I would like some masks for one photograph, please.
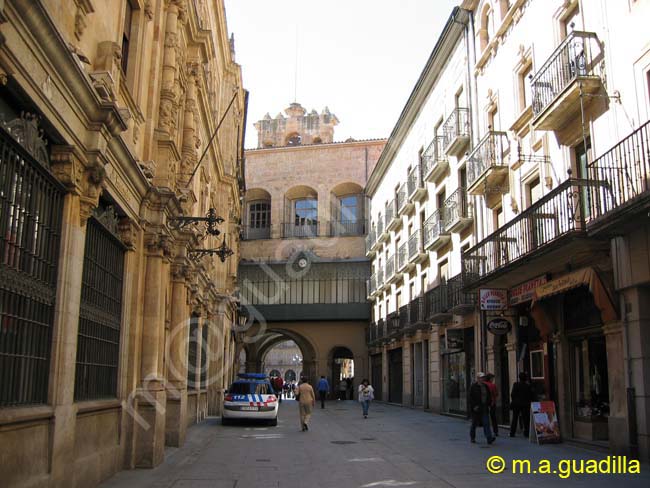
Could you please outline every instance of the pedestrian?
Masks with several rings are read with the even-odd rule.
[[[317,389],[319,397],[321,404],[321,408],[324,409],[325,407],[325,400],[330,388],[327,379],[322,375],[317,385]]]
[[[354,390],[353,386],[354,382],[354,377],[350,376],[347,380],[348,385],[349,397],[350,400],[354,400]]]
[[[374,389],[369,383],[368,379],[363,379],[362,383],[358,386],[358,400],[362,406],[363,415],[364,419],[367,419],[370,402],[374,399]]]
[[[344,400],[346,399],[346,395],[348,386],[347,382],[345,378],[342,378],[340,382],[338,387],[339,391],[339,400],[343,401]]]
[[[511,392],[511,402],[510,407],[512,411],[512,418],[510,430],[510,437],[515,437],[517,427],[518,419],[521,419],[522,429],[524,438],[529,436],[530,405],[535,396],[531,385],[528,380],[528,375],[524,372],[519,373],[519,381],[514,383]]]
[[[280,404],[282,401],[282,395],[284,384],[284,382],[281,376],[276,376],[273,381],[273,385],[275,390],[278,396],[279,402]]]
[[[306,378],[302,377],[301,381],[296,390],[296,396],[299,403],[300,420],[302,431],[309,431],[309,424],[312,412],[315,405],[315,395],[312,387],[308,382]]]
[[[491,395],[491,401],[489,409],[489,413],[493,432],[494,436],[498,436],[498,425],[496,412],[497,408],[498,390],[494,382],[495,375],[492,373],[487,373],[485,383],[489,390]]]
[[[478,372],[476,381],[470,386],[469,397],[469,403],[472,421],[470,431],[470,438],[472,443],[476,443],[476,427],[482,424],[485,437],[486,437],[488,444],[492,444],[495,440],[490,428],[489,407],[491,403],[491,397],[490,392],[485,382],[486,375],[482,372]]]

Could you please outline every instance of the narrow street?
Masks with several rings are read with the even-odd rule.
[[[514,458],[530,460],[533,467],[541,458],[548,459],[554,467],[561,460],[604,459],[606,455],[566,444],[537,446],[520,437],[512,439],[501,435],[494,445],[487,446],[481,433],[477,433],[477,445],[469,444],[467,421],[389,405],[372,404],[369,418],[364,420],[357,402],[329,402],[325,410],[315,409],[309,432],[304,433],[299,430],[297,404],[286,400],[281,406],[279,427],[247,425],[221,427],[218,418],[190,427],[185,447],[178,449],[167,449],[165,462],[151,470],[133,470],[120,472],[101,486],[105,488],[140,487],[177,488],[328,487],[372,487],[395,486],[434,487],[480,487],[498,484],[499,488],[522,486],[551,486],[570,480],[572,486],[649,486],[650,478],[647,465],[641,465],[641,475],[572,475],[567,479],[561,479],[557,474],[541,475],[513,475],[507,471],[497,475],[486,472],[485,462],[490,456],[500,455],[508,462]]]

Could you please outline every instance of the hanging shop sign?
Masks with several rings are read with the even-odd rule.
[[[508,309],[508,301],[507,296],[509,292],[505,289],[480,289],[479,298],[480,296],[480,309],[483,311],[500,311]]]
[[[514,306],[526,302],[530,301],[534,298],[535,290],[540,286],[548,282],[547,275],[543,275],[518,285],[510,289],[508,293],[509,303],[510,306]]]
[[[511,329],[512,325],[507,319],[503,318],[497,318],[490,320],[487,324],[487,330],[493,334],[498,336],[507,334]]]
[[[530,413],[530,425],[534,427],[535,436],[529,435],[530,442],[536,442],[539,444],[561,442],[560,428],[557,416],[555,403],[552,401],[543,401],[541,402],[532,402]]]

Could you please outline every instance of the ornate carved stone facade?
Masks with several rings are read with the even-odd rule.
[[[60,229],[51,242],[52,288],[34,279],[20,287],[0,286],[0,294],[40,293],[54,302],[51,315],[42,319],[50,332],[45,348],[40,398],[29,403],[20,399],[21,380],[2,386],[9,400],[0,402],[0,477],[7,486],[95,486],[119,469],[155,466],[163,460],[165,446],[182,446],[188,425],[220,412],[222,389],[232,378],[235,353],[233,325],[238,313],[234,296],[239,248],[240,197],[246,180],[241,172],[243,128],[246,110],[246,95],[227,31],[223,1],[155,0],[0,0],[0,142],[21,160],[20,166],[2,155],[2,174],[38,174],[40,179],[0,178],[11,194],[15,218],[34,218],[18,229],[31,243],[50,230],[44,223],[49,216]],[[114,297],[92,317],[117,317],[108,376],[93,379],[84,355],[101,347],[81,335],[87,317],[79,309],[95,305],[92,294],[107,296],[111,289]],[[219,235],[208,234],[202,226],[178,226],[179,217],[205,217],[210,209],[225,220],[216,225]],[[225,242],[235,253],[223,263],[213,256],[196,257],[195,249],[216,249]],[[115,254],[94,279],[91,270],[99,245]],[[0,261],[1,276],[19,276],[23,270],[6,259]],[[18,233],[1,241],[6,246],[21,252]],[[223,116],[225,120],[213,145],[206,145]],[[42,193],[47,186],[60,200]],[[41,187],[27,185],[43,180]]]

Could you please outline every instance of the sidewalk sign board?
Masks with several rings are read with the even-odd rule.
[[[529,442],[537,442],[537,444],[554,443],[561,442],[560,429],[556,411],[555,403],[552,401],[531,402],[530,419],[530,428],[534,429],[535,437],[529,433]]]

